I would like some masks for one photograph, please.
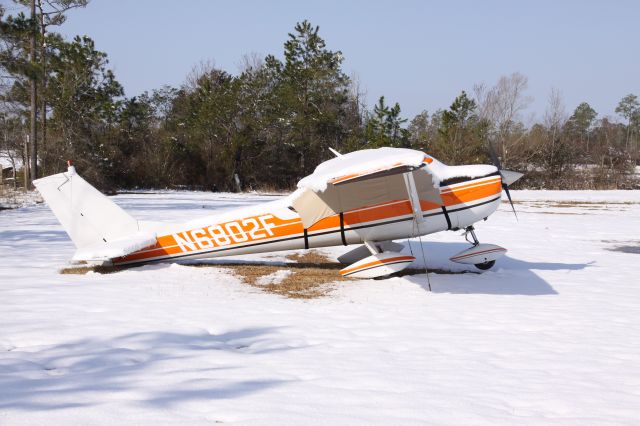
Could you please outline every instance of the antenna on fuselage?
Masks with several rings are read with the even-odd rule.
[[[343,157],[343,155],[336,150],[330,147],[328,149],[337,157]]]

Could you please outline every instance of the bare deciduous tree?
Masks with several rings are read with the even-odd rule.
[[[520,113],[527,108],[532,101],[532,97],[526,96],[525,92],[528,86],[528,78],[520,73],[516,72],[508,76],[502,76],[494,87],[487,87],[484,83],[476,84],[473,89],[478,106],[478,114],[480,118],[487,121],[490,125],[489,142],[499,146],[503,165],[506,166],[511,149],[521,141],[522,137],[514,136],[514,131],[520,120]]]
[[[216,70],[215,61],[211,59],[202,60],[197,64],[193,66],[187,75],[185,79],[184,87],[189,91],[194,91],[198,88],[201,78],[208,75]]]
[[[551,133],[551,139],[555,140],[559,131],[564,125],[567,120],[567,115],[561,91],[556,88],[552,88],[549,95],[547,107],[544,116],[544,124]]]
[[[547,141],[543,155],[545,167],[550,177],[555,178],[559,177],[571,165],[572,157],[571,146],[562,136],[562,131],[568,118],[560,89],[552,88],[549,95],[547,107],[544,116],[544,123],[547,133]]]

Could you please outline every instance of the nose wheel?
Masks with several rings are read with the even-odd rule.
[[[493,267],[494,266],[496,261],[494,260],[490,260],[492,261],[486,261],[488,262],[474,264],[474,266],[481,270],[487,270]]]
[[[471,264],[481,270],[487,270],[493,267],[497,259],[507,252],[505,248],[491,244],[481,244],[477,237],[473,226],[469,226],[465,228],[464,236],[466,241],[470,243],[473,247],[466,249],[449,259],[458,263]]]
[[[470,243],[475,247],[479,246],[479,241],[475,233],[475,230],[473,226],[468,226],[465,230],[464,236],[466,241]],[[487,270],[491,268],[495,265],[495,260],[486,261],[481,263],[475,263],[474,266],[481,270]],[[470,236],[472,240],[469,239],[469,235]]]

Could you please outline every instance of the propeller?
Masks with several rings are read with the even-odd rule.
[[[509,185],[513,183],[523,176],[523,173],[515,172],[507,170],[503,170],[500,160],[496,153],[492,143],[489,143],[489,153],[494,166],[498,169],[498,173],[500,174],[502,183],[502,187],[505,192],[507,196],[513,212],[517,220],[518,219],[517,214],[509,189]]]

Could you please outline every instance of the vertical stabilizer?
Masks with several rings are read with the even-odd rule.
[[[74,167],[70,166],[68,172],[49,176],[33,182],[36,187],[76,246],[79,249],[99,243],[107,243],[115,239],[130,235],[138,231],[138,222],[121,208],[92,186],[76,173]]]

